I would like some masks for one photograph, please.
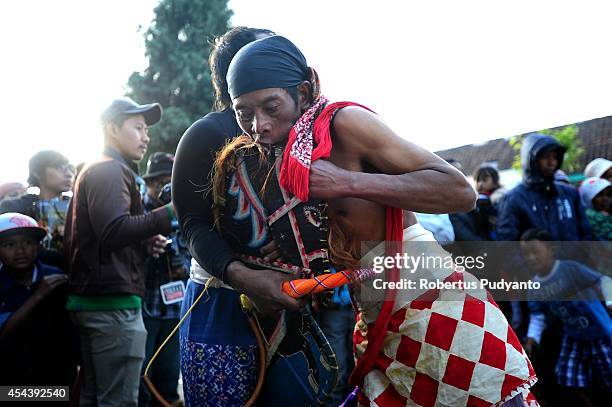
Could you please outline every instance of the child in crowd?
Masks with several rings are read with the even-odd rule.
[[[505,194],[508,191],[500,185],[500,176],[498,170],[491,165],[483,164],[474,175],[479,196],[477,203],[478,215],[478,223],[482,234],[488,240],[495,240],[495,229],[497,214],[497,206],[499,202]]]
[[[57,385],[68,386],[72,384],[76,373],[76,355],[78,355],[78,342],[76,338],[76,332],[70,323],[68,313],[65,309],[66,298],[65,285],[67,277],[60,269],[46,265],[36,260],[40,242],[46,235],[46,230],[38,225],[35,220],[25,215],[16,213],[0,214],[0,316],[0,360],[3,367],[0,371],[0,385]]]
[[[599,158],[592,160],[585,168],[584,173],[585,177],[589,178],[591,177],[602,178],[612,182],[612,161],[605,158]]]
[[[591,177],[584,180],[580,187],[580,193],[583,203],[586,208],[586,215],[590,225],[595,235],[600,239],[607,241],[612,241],[612,216],[609,215],[612,211],[612,183],[606,179],[602,178]]]
[[[20,197],[26,194],[26,187],[19,182],[8,182],[0,185],[0,202],[5,199],[15,199]]]
[[[38,224],[46,229],[47,233],[42,242],[42,248],[39,252],[39,260],[46,264],[64,269],[63,252],[63,244],[64,228],[69,201],[69,197],[62,194],[71,190],[73,185],[75,169],[66,157],[57,151],[44,150],[36,153],[30,160],[28,165],[29,169],[28,185],[39,189],[39,194],[26,194],[14,199],[5,199],[0,204],[0,213],[16,212],[24,214],[36,220]]]
[[[558,384],[570,388],[573,394],[586,406],[595,405],[585,391],[589,388],[601,387],[606,393],[612,391],[612,323],[608,312],[612,307],[611,279],[575,261],[567,260],[557,260],[551,242],[553,238],[549,232],[536,229],[529,229],[521,237],[521,249],[529,265],[537,272],[533,280],[540,283],[540,288],[529,296],[530,320],[525,348],[529,355],[539,342],[546,325],[546,311],[561,320],[564,329],[561,351],[556,364],[555,373]],[[606,307],[602,306],[601,298],[606,299]]]

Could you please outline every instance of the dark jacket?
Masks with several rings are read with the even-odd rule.
[[[165,206],[145,214],[136,178],[136,168],[113,150],[106,149],[106,158],[83,169],[77,180],[74,195],[68,211],[65,236],[65,247],[69,273],[70,292],[74,294],[92,296],[114,294],[135,294],[142,297],[144,293],[144,278],[143,269],[144,257],[143,240],[159,233],[166,234],[171,231],[169,214]]]
[[[484,199],[477,200],[477,207],[468,213],[461,213],[449,214],[450,219],[455,233],[455,241],[486,241],[493,240],[494,231],[494,227],[489,218],[497,216],[496,208],[492,207],[489,199],[487,205],[483,204]]]
[[[38,195],[32,194],[27,194],[17,198],[13,198],[5,199],[0,202],[0,214],[12,212],[20,213],[31,217],[37,221],[39,220],[39,216],[38,203],[39,199]]]
[[[173,200],[184,238],[188,245],[190,252],[198,263],[211,274],[222,279],[227,266],[233,261],[238,259],[227,243],[221,237],[214,226],[212,193],[205,192],[210,188],[208,176],[212,172],[216,154],[231,139],[243,133],[236,121],[234,111],[226,110],[222,112],[212,112],[196,122],[185,132],[178,145],[173,169],[172,182],[172,188]]]
[[[560,241],[576,241],[592,239],[591,231],[578,192],[575,188],[563,184],[555,183],[553,179],[547,179],[543,177],[538,168],[537,157],[540,152],[550,149],[556,149],[560,151],[559,167],[561,166],[563,154],[565,150],[554,138],[540,134],[531,134],[525,141],[521,150],[521,161],[523,169],[523,182],[509,192],[501,202],[498,213],[497,226],[497,240],[512,241],[519,240],[522,233],[531,228],[536,228],[546,230],[551,233],[554,239]]]
[[[23,324],[8,336],[0,340],[0,358],[2,365],[0,369],[0,384],[5,385],[58,385],[67,386],[72,385],[76,372],[77,361],[79,353],[78,334],[72,325],[65,307],[67,296],[66,285],[59,285],[47,297],[37,304]],[[37,276],[35,282],[29,287],[16,284],[13,278],[0,269],[0,330],[13,313],[18,311],[37,289],[42,279],[47,276],[64,273],[59,269],[36,261]]]

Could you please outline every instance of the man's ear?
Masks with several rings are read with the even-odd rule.
[[[108,138],[117,140],[119,136],[119,130],[118,126],[114,123],[110,122],[105,125],[105,133]]]
[[[300,110],[304,111],[309,108],[312,101],[312,90],[310,82],[304,81],[297,86],[298,95],[298,99]]]
[[[50,167],[45,167],[38,171],[34,171],[32,174],[36,181],[37,186],[39,186],[45,182],[45,177],[46,169]]]

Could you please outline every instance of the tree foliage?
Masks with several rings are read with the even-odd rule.
[[[146,53],[149,65],[144,71],[132,73],[127,84],[129,96],[139,103],[159,102],[165,108],[161,122],[150,129],[151,140],[148,154],[158,151],[174,153],[179,139],[183,133],[195,120],[212,110],[214,95],[210,80],[210,69],[208,63],[211,39],[229,30],[229,22],[232,12],[228,7],[228,0],[161,0],[154,12],[155,17],[150,26],[144,33]]]
[[[562,170],[569,174],[575,173],[580,171],[580,159],[585,150],[579,137],[578,138],[579,128],[575,123],[561,128],[553,129],[546,129],[537,132],[551,136],[558,140],[560,144],[567,148],[563,163]],[[521,170],[521,162],[520,151],[523,141],[527,134],[512,137],[509,142],[515,151],[516,154],[512,166],[513,169]]]

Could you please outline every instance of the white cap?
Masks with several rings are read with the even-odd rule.
[[[596,158],[589,163],[586,167],[584,173],[585,177],[592,177],[601,178],[612,166],[612,161],[608,160],[604,158]]]
[[[0,215],[0,237],[1,237],[9,232],[20,230],[30,233],[39,240],[43,239],[46,235],[46,229],[39,226],[37,222],[32,218],[23,214],[11,212]]]
[[[580,195],[584,205],[588,208],[593,208],[592,200],[601,192],[608,187],[612,185],[608,180],[601,178],[591,177],[584,180],[581,185],[579,189]]]

